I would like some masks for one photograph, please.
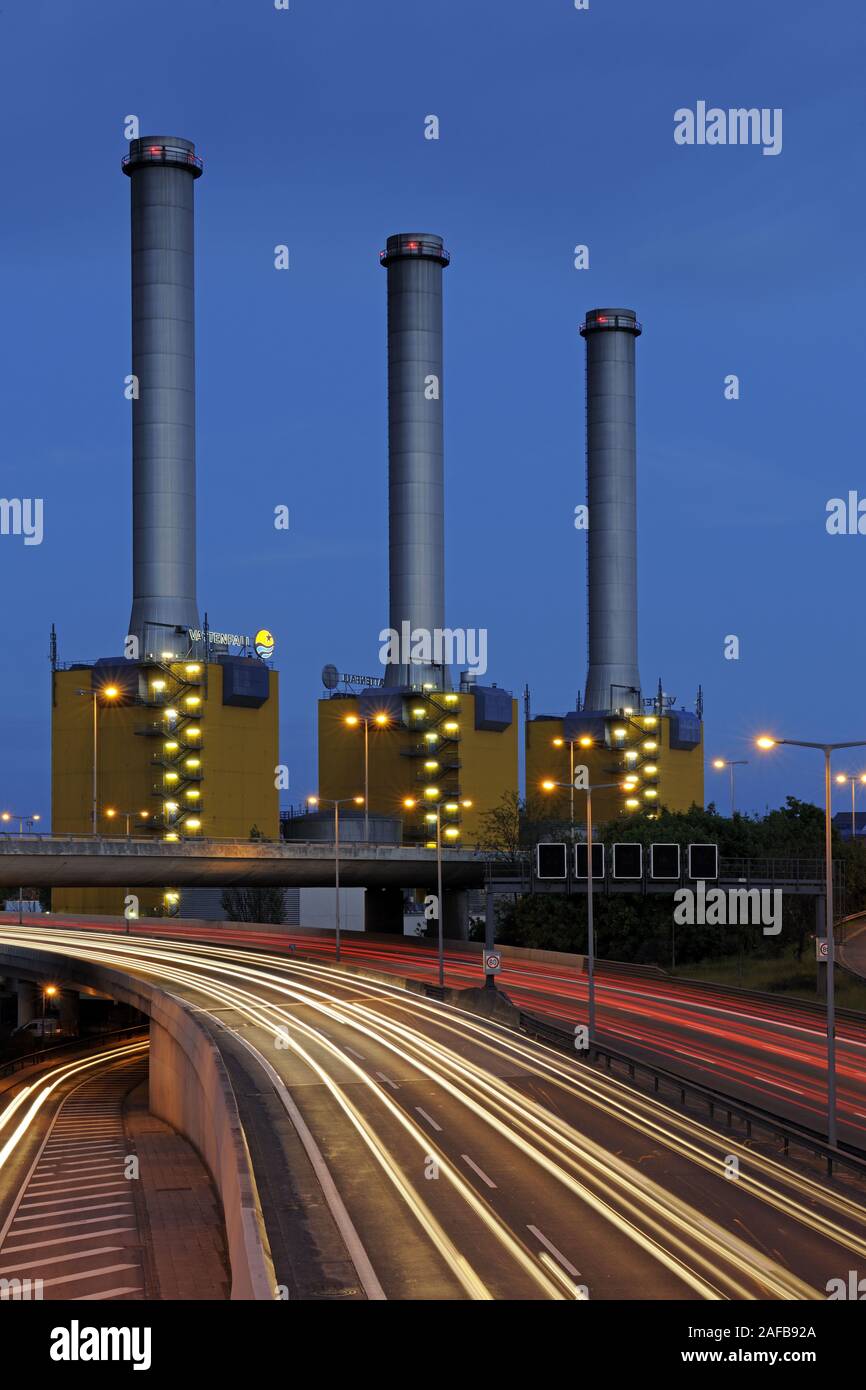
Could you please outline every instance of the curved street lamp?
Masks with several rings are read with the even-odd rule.
[[[831,743],[801,741],[762,735],[756,739],[756,746],[765,752],[782,745],[815,749],[823,753],[825,766],[825,926],[827,945],[827,1022],[826,1026],[828,1083],[827,1088],[827,1128],[829,1145],[835,1147],[837,1143],[835,1016],[834,937],[834,918],[832,852],[832,790],[831,759],[833,751],[866,746],[866,740]]]
[[[345,717],[344,722],[348,727],[353,728],[363,725],[364,731],[364,836],[365,842],[369,843],[369,730],[371,723],[377,728],[387,728],[391,722],[389,716],[385,712],[380,712],[371,718],[365,715],[351,714]]]
[[[716,770],[723,770],[727,767],[730,773],[730,787],[731,817],[733,818],[735,810],[734,768],[738,766],[743,766],[748,765],[748,760],[730,760],[719,758],[714,758],[712,765]]]
[[[344,804],[353,803],[357,805],[366,804],[364,798],[357,796],[338,799],[322,799],[317,796],[311,796],[306,799],[309,806],[314,807],[321,805],[333,805],[334,812],[335,882],[336,895],[335,916],[335,963],[340,961],[341,935],[340,900],[339,856],[339,807]]]
[[[457,804],[452,797],[442,798],[438,787],[425,788],[425,803],[431,807],[427,818],[432,821],[435,812],[437,869],[437,924],[438,946],[438,976],[440,988],[445,986],[444,966],[444,950],[442,876],[441,812],[445,802]],[[406,809],[414,809],[418,803],[417,798],[407,796],[402,803]],[[471,799],[465,798],[459,801],[460,806],[467,809],[473,806]]]

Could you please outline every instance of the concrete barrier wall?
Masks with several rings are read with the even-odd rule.
[[[54,952],[0,945],[0,974],[52,979],[83,987],[93,987],[140,1010],[151,1018],[150,1103],[153,1113],[167,1122],[192,1143],[207,1167],[220,1198],[224,1217],[231,1274],[232,1300],[274,1300],[276,1281],[252,1166],[231,1082],[221,1055],[205,1026],[186,1003],[149,982],[123,972]]]

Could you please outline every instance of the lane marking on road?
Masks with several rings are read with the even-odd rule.
[[[67,1229],[119,1219],[126,1219],[125,1214],[120,1212],[114,1212],[105,1216],[80,1219],[72,1219],[43,1226],[33,1227],[26,1231],[22,1231],[21,1235],[28,1235],[61,1229]],[[80,1232],[82,1237],[88,1233]],[[92,1233],[97,1235],[102,1233]]]
[[[579,1278],[580,1272],[562,1253],[536,1226],[529,1224],[527,1228],[547,1249],[561,1264],[566,1271],[575,1278]]]
[[[72,1181],[57,1179],[53,1179],[30,1183],[31,1189],[37,1192],[42,1196],[48,1196],[52,1190],[68,1191],[70,1197],[85,1196],[90,1190],[126,1180],[121,1178],[112,1178],[106,1174],[100,1177],[86,1177]]]
[[[416,1106],[415,1109],[430,1125],[436,1132],[442,1132],[442,1128],[421,1106]]]
[[[490,1188],[496,1189],[497,1185],[467,1154],[461,1154],[462,1158]]]
[[[754,1079],[758,1080],[776,1087],[795,1092],[797,1094],[805,1096],[806,1092],[800,1088],[792,1086],[775,1079],[759,1075],[754,1073]]]
[[[362,1054],[346,1044],[343,1044],[343,1049],[358,1060],[365,1060],[363,1054]]]
[[[50,1256],[26,1262],[17,1262],[0,1268],[0,1276],[6,1276],[20,1271],[52,1264],[68,1262],[85,1256],[89,1258],[108,1253],[116,1253],[123,1250],[124,1246],[112,1246],[108,1247],[101,1247],[83,1252],[76,1252],[71,1254]]]
[[[91,1233],[80,1232],[74,1235],[37,1242],[30,1242],[26,1244],[4,1247],[4,1254],[14,1254],[29,1250],[105,1237],[137,1229],[133,1227],[118,1227]],[[33,1233],[27,1231],[28,1235]]]
[[[45,1212],[33,1216],[21,1217],[20,1222],[28,1222],[44,1220],[59,1216],[73,1216],[80,1211],[103,1211],[111,1208],[129,1206],[133,1205],[131,1199],[126,1199],[87,1206],[77,1206],[68,1208],[66,1212]],[[113,1219],[121,1213],[112,1213],[110,1217],[92,1218],[86,1219],[100,1220]],[[83,1219],[72,1224],[83,1224]],[[66,1222],[62,1224],[70,1224]]]
[[[60,1207],[69,1201],[69,1197],[65,1197],[48,1201],[27,1199],[20,1204],[21,1209],[28,1208]],[[117,1196],[116,1183],[113,1190],[103,1190],[82,1196],[85,1201],[91,1201],[96,1198]],[[66,1207],[66,1211],[92,1210],[92,1207],[84,1206]],[[119,1180],[120,1186],[126,1187],[127,1183],[123,1180]],[[44,1215],[60,1213],[46,1213]]]
[[[386,1084],[390,1086],[395,1090],[400,1089],[399,1084],[389,1077],[382,1071],[376,1071],[376,1075]]]
[[[116,1165],[119,1155],[115,1155],[113,1158],[87,1161],[83,1163],[70,1161],[64,1165],[69,1176],[78,1177],[83,1177],[98,1173],[107,1169],[113,1169]],[[56,1176],[58,1170],[53,1170]]]
[[[51,1163],[63,1163],[64,1159],[63,1154],[57,1154],[57,1148],[73,1148],[82,1154],[89,1154],[94,1158],[99,1158],[99,1154],[106,1154],[115,1148],[125,1148],[118,1138],[111,1140],[94,1140],[88,1144],[82,1144],[80,1140],[64,1140],[62,1144],[50,1144],[50,1151],[46,1149],[46,1153],[50,1159]]]
[[[553,1258],[543,1250],[539,1256],[540,1263],[552,1273],[566,1290],[571,1298],[576,1301],[588,1301],[588,1295],[584,1288],[572,1284],[564,1272]]]
[[[49,1279],[43,1281],[43,1287],[47,1287],[82,1280],[94,1278],[119,1271],[138,1268],[133,1262],[106,1266],[101,1268]],[[101,1298],[105,1296],[101,1292],[91,1296],[95,1298]]]
[[[69,1301],[86,1301],[103,1300],[120,1297],[129,1294],[136,1294],[143,1293],[142,1287],[126,1286],[84,1295],[80,1295]]]

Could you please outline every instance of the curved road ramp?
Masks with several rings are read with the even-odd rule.
[[[141,976],[56,951],[0,944],[0,974],[25,979],[48,979],[95,990],[129,1004],[150,1018],[150,1111],[190,1141],[203,1160],[214,1182],[223,1210],[231,1278],[232,1300],[273,1300],[276,1280],[253,1169],[234,1091],[220,1051],[197,1011],[184,1000]]]

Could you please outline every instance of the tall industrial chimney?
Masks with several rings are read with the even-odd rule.
[[[131,181],[132,371],[137,380],[138,398],[133,400],[133,601],[129,632],[139,639],[141,655],[170,651],[178,656],[186,654],[190,640],[174,630],[200,627],[196,595],[194,244],[193,187],[203,168],[190,141],[176,137],[156,136],[133,140],[121,167]]]
[[[642,332],[633,310],[613,308],[589,311],[580,331],[586,342],[587,498],[589,513],[588,546],[588,630],[589,660],[583,709],[608,712],[631,705],[639,710],[640,688],[637,647],[637,561],[635,397],[635,339]]]
[[[390,628],[399,636],[420,628],[432,636],[444,628],[444,514],[442,273],[450,258],[440,237],[425,233],[391,235],[380,258],[388,273],[389,496],[389,562]],[[448,671],[434,664],[404,660],[386,667],[386,686],[434,683],[441,688],[449,683]]]

